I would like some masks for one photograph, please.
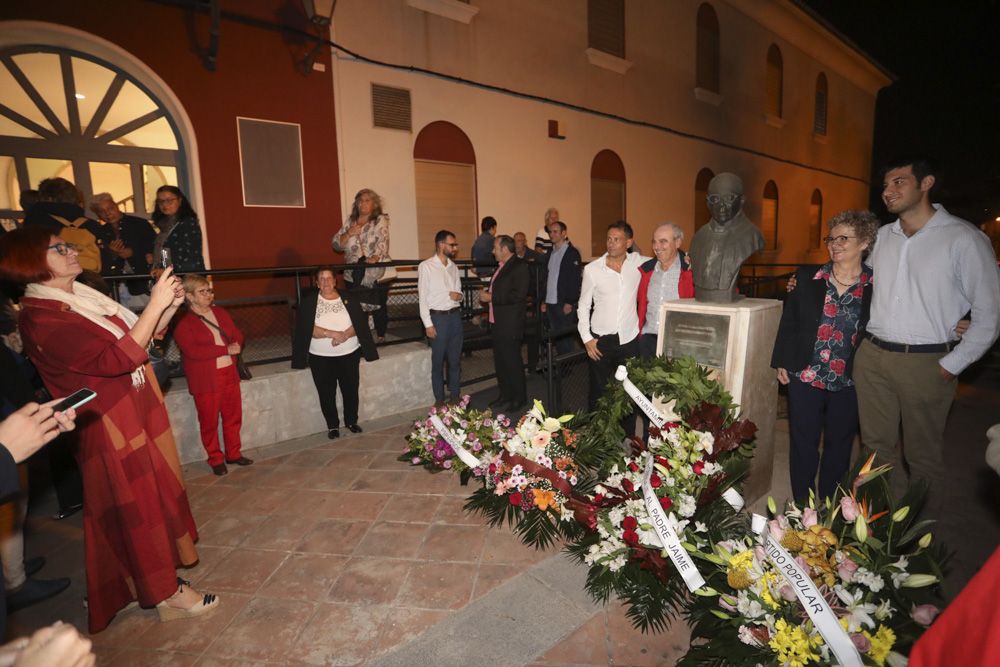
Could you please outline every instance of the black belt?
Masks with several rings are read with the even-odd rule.
[[[456,313],[460,311],[460,307],[450,309],[446,310],[442,310],[430,309],[429,312],[436,315],[445,315],[453,313]]]
[[[933,344],[920,344],[916,345],[897,343],[882,340],[870,333],[865,332],[865,337],[876,346],[887,351],[907,353],[933,353],[950,352],[957,344],[957,342],[953,342]]]

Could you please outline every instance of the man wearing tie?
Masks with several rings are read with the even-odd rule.
[[[521,345],[524,333],[526,302],[530,279],[528,266],[516,256],[514,239],[507,235],[501,235],[494,241],[494,255],[499,265],[492,277],[488,289],[484,289],[480,296],[481,303],[489,304],[489,320],[491,327],[493,352],[499,391],[499,397],[491,403],[490,407],[509,412],[518,412],[524,408],[527,401],[525,376],[521,354]]]

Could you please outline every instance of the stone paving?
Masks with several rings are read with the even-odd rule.
[[[254,451],[259,462],[217,479],[201,464],[190,466],[186,476],[193,509],[201,534],[201,562],[183,575],[200,588],[220,594],[224,606],[209,619],[159,624],[153,610],[134,609],[120,614],[107,630],[92,637],[101,665],[204,666],[271,664],[298,665],[471,665],[553,667],[612,665],[670,665],[686,650],[687,634],[682,622],[660,635],[644,635],[632,629],[619,603],[596,607],[582,591],[583,570],[554,549],[540,553],[524,546],[505,528],[491,528],[461,508],[469,491],[452,474],[433,474],[396,460],[410,421],[331,441],[322,434]],[[1000,540],[996,477],[982,463],[985,427],[997,418],[1000,395],[991,374],[987,382],[962,387],[948,429],[950,504],[957,511],[940,533],[957,552],[948,584],[957,590],[978,568]],[[74,584],[57,598],[10,615],[8,637],[23,635],[58,619],[85,628],[81,516],[58,522],[49,519],[51,501],[35,502],[27,525],[27,554],[47,556],[48,564],[37,577],[70,576]],[[778,420],[772,495],[787,498],[787,421]]]

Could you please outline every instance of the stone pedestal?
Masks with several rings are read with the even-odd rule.
[[[774,452],[774,428],[777,404],[777,383],[775,371],[769,366],[782,308],[781,301],[766,299],[743,299],[730,303],[712,303],[698,302],[693,299],[682,299],[662,304],[657,353],[671,357],[692,356],[711,371],[712,376],[724,386],[740,409],[740,416],[754,422],[757,427],[756,446],[749,476],[744,486],[744,494],[748,504],[765,494],[771,486]]]

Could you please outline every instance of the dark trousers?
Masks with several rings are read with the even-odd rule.
[[[444,364],[446,359],[448,364],[448,386],[452,401],[458,402],[460,398],[460,385],[461,355],[464,338],[463,322],[460,309],[456,308],[447,313],[431,313],[432,323],[436,331],[436,337],[430,341],[432,353],[432,388],[436,401],[445,401],[444,378]]]
[[[575,333],[564,331],[567,329],[575,326],[577,322],[577,316],[575,307],[568,314],[563,312],[563,308],[564,304],[546,304],[546,310],[550,332],[566,332],[555,340],[555,347],[558,355],[562,355],[571,352],[574,348]]]
[[[813,387],[792,376],[788,385],[789,431],[790,435],[790,472],[793,496],[797,503],[807,501],[810,489],[816,488],[814,484],[818,466],[819,470],[818,494],[820,498],[831,497],[849,469],[852,446],[859,427],[857,395],[854,386],[833,392]],[[819,452],[821,433],[823,442],[822,459]]]
[[[387,304],[389,288],[387,284],[377,283],[371,287],[355,286],[353,282],[345,281],[347,291],[352,294],[362,303],[369,307],[378,306],[377,310],[365,310],[365,314],[370,314],[374,323],[376,335],[383,338],[387,330],[388,322]]]
[[[589,379],[588,410],[593,410],[609,381],[613,376],[618,366],[625,363],[626,359],[638,357],[638,336],[625,344],[620,344],[618,334],[597,337],[598,349],[603,356],[597,361],[588,358]],[[625,432],[629,433],[627,427]]]
[[[526,401],[526,385],[523,362],[521,355],[521,337],[501,336],[494,334],[492,337],[493,355],[499,391],[499,397],[501,401],[518,406],[523,405]]]
[[[657,341],[658,337],[656,334],[640,334],[638,337],[638,347],[640,359],[651,359],[655,358],[656,354]]]
[[[309,366],[320,401],[321,409],[329,429],[339,428],[340,422],[336,399],[336,389],[339,384],[343,404],[345,423],[349,426],[357,424],[358,419],[360,375],[359,370],[361,351],[359,349],[347,355],[331,357],[309,354]]]

